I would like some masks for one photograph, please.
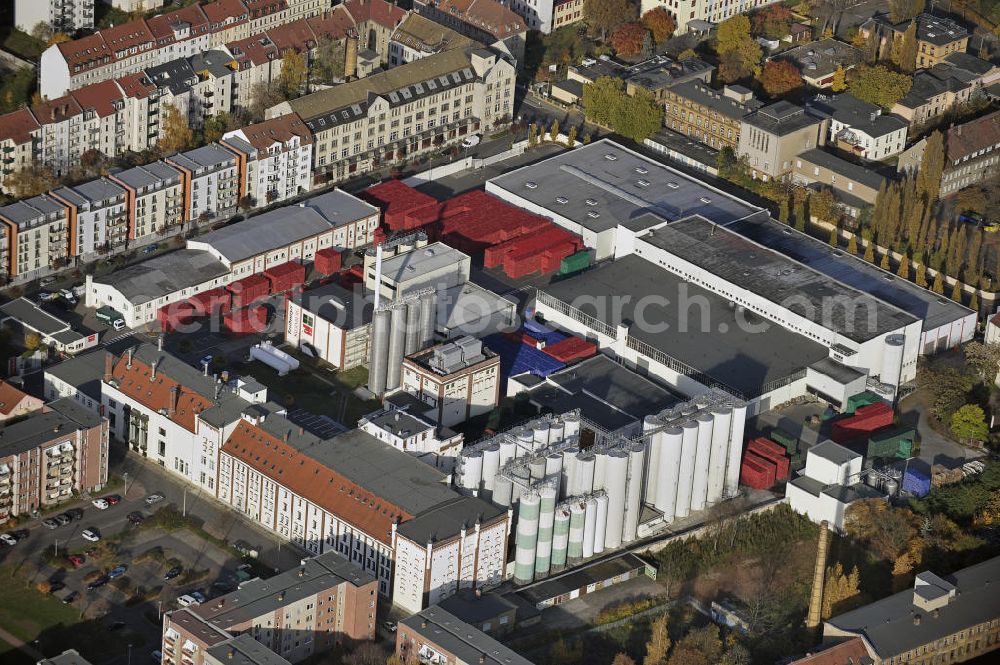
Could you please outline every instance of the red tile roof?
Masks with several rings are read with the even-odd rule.
[[[228,22],[226,27],[249,19],[249,15],[247,7],[239,0],[215,0],[217,1],[202,6],[202,8],[205,14],[213,25],[221,25]]]
[[[247,39],[230,42],[226,46],[241,65],[248,62],[258,66],[280,57],[278,50],[268,38],[258,35]]]
[[[70,94],[53,100],[44,100],[40,103],[32,107],[31,110],[39,124],[44,125],[63,121],[82,112],[82,110],[74,98]]]
[[[322,15],[305,19],[317,37],[327,36],[336,39],[341,39],[345,37],[350,29],[354,27],[354,22],[350,14],[339,5],[332,10]]]
[[[113,115],[116,111],[114,102],[123,99],[123,94],[114,80],[107,80],[102,82],[83,87],[70,93],[82,110],[93,109],[101,118]]]
[[[0,381],[0,414],[8,416],[26,399],[31,399],[38,400],[5,381]],[[40,399],[36,403],[41,404]]]
[[[295,21],[269,29],[266,34],[275,45],[279,52],[283,53],[290,49],[303,52],[316,46],[316,36],[305,19],[300,19]]]
[[[506,6],[495,0],[441,0],[438,4],[438,9],[455,17],[488,33],[497,39],[504,39],[510,36],[526,31],[527,27],[522,17]]]
[[[388,28],[394,28],[401,22],[406,15],[406,11],[396,5],[385,0],[346,0],[342,5],[350,14],[356,23],[371,21]]]
[[[298,115],[291,113],[258,123],[242,127],[240,130],[252,146],[260,151],[268,150],[275,142],[283,144],[295,136],[299,137],[301,145],[312,145],[312,134]]]
[[[952,128],[948,130],[946,138],[946,150],[947,160],[949,164],[982,149],[1000,144],[1000,110],[993,113]]]
[[[41,127],[29,109],[23,108],[6,114],[0,115],[0,140],[9,140],[17,144],[25,143],[31,140],[31,132]]]
[[[116,79],[119,85],[126,96],[131,98],[142,99],[146,97],[157,89],[151,82],[144,72],[139,72]]]
[[[190,26],[190,33],[193,37],[208,31],[209,20],[199,4],[193,4],[182,8],[147,19],[147,24],[155,37],[163,43],[168,44],[174,40],[174,23],[183,22]]]
[[[86,69],[97,67],[114,58],[113,53],[105,42],[101,32],[71,41],[59,43],[57,47],[67,63],[72,74],[75,67]]]
[[[857,637],[794,661],[788,665],[870,665],[874,662],[865,646],[863,638]]]
[[[144,19],[137,19],[100,31],[106,45],[117,55],[133,48],[142,50],[154,47],[155,39]]]
[[[251,18],[256,18],[277,13],[287,8],[287,3],[283,0],[244,0],[249,11]]]
[[[335,471],[246,420],[241,420],[221,449],[267,477],[387,545],[391,545],[392,525],[398,515],[401,522],[411,519],[412,515],[357,485]],[[325,442],[317,445],[338,445],[331,442]]]
[[[195,416],[214,405],[207,398],[175,381],[161,372],[157,373],[155,380],[151,380],[151,368],[137,358],[133,358],[131,368],[128,367],[128,355],[120,357],[113,369],[112,376],[117,383],[117,389],[131,399],[153,411],[168,410],[170,405],[171,389],[177,387],[179,391],[176,409],[172,420],[188,431],[195,432]]]

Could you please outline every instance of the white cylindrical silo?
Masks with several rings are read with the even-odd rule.
[[[562,451],[562,470],[560,488],[560,496],[564,499],[569,496],[573,496],[579,493],[576,487],[576,477],[577,472],[576,465],[576,451],[572,448],[567,448]]]
[[[425,348],[434,342],[435,324],[437,318],[436,301],[436,291],[430,291],[422,294],[419,298],[420,304],[419,327],[419,340],[421,348]]]
[[[512,496],[512,482],[509,477],[502,474],[497,474],[494,481],[494,486],[492,499],[493,503],[499,506],[507,508],[511,506]]]
[[[530,459],[528,463],[530,474],[530,478],[533,480],[540,480],[545,477],[546,463],[545,457],[538,456]]]
[[[576,413],[570,413],[562,415],[561,419],[564,425],[564,436],[567,437],[579,435],[580,431],[581,423],[579,415]]]
[[[546,477],[550,477],[555,476],[557,483],[561,477],[563,457],[561,453],[557,452],[550,452],[545,459],[545,473]]]
[[[528,427],[520,427],[514,430],[514,435],[517,440],[519,445],[526,451],[530,451],[534,449],[533,442],[533,431]]]
[[[491,500],[494,487],[494,479],[500,468],[500,447],[498,443],[490,443],[483,450],[482,485],[483,489],[486,494],[485,499]]]
[[[904,354],[905,336],[900,334],[893,334],[887,336],[884,343],[880,378],[881,382],[896,387],[899,385]]]
[[[413,299],[407,303],[406,308],[405,331],[405,347],[404,354],[408,356],[420,350],[420,303],[419,299]]]
[[[595,497],[591,496],[586,499],[585,506],[585,518],[583,548],[583,558],[587,559],[594,555],[594,542],[596,530],[597,506],[597,502]]]
[[[675,512],[675,518],[683,518],[689,515],[691,508],[691,499],[692,487],[697,451],[698,425],[694,420],[686,420],[681,423],[682,435],[682,448],[677,487],[677,494]]]
[[[660,427],[660,421],[657,415],[653,414],[654,415],[648,415],[643,418],[643,425],[642,429],[643,433],[647,433],[651,431]]]
[[[595,455],[595,463],[593,481],[592,487],[594,491],[605,489],[606,478],[607,474],[608,454],[607,450],[600,450]]]
[[[565,425],[560,419],[550,423],[549,441],[552,443],[556,443],[562,441],[565,437]]]
[[[655,504],[658,490],[657,473],[663,440],[662,432],[657,432],[647,436],[649,441],[647,455],[644,488],[644,502],[651,504]],[[646,417],[648,422],[650,417]]]
[[[583,546],[585,527],[585,518],[586,510],[584,501],[580,499],[575,499],[570,504],[570,521],[569,540],[567,552],[567,561],[568,565],[575,565],[581,562],[583,558]]]
[[[566,565],[570,525],[570,513],[568,509],[565,505],[561,505],[556,508],[554,521],[552,550],[550,567],[552,572],[558,572],[564,569]]]
[[[745,403],[739,402],[733,404],[730,438],[728,445],[728,456],[726,472],[725,493],[727,497],[737,496],[739,483],[741,459],[742,459],[744,430],[746,422],[747,407]]]
[[[706,505],[711,452],[712,445],[713,419],[709,413],[701,413],[697,419],[697,450],[693,482],[692,486],[691,511],[699,511],[704,509]]]
[[[628,543],[635,540],[642,506],[643,494],[643,478],[645,469],[646,443],[641,441],[633,444],[629,451],[627,492],[623,526],[622,541]]]
[[[540,500],[539,494],[534,491],[528,491],[521,496],[518,509],[518,520],[516,536],[516,544],[514,582],[521,585],[530,583],[533,579],[539,520]]]
[[[605,541],[605,547],[609,549],[617,549],[622,543],[622,536],[627,490],[627,477],[629,462],[629,454],[623,450],[614,450],[608,453],[605,483],[605,490],[608,496],[608,514]]]
[[[535,557],[535,579],[546,577],[550,571],[554,517],[557,496],[557,489],[552,486],[546,486],[539,489],[540,503],[537,543]]]
[[[711,455],[709,465],[709,472],[707,496],[707,504],[712,505],[722,500],[725,487],[725,476],[728,452],[728,445],[731,429],[732,409],[728,407],[717,407],[710,412],[714,420],[712,432]]]
[[[683,429],[673,426],[662,431],[662,442],[656,478],[657,490],[655,507],[663,513],[663,519],[668,523],[674,520],[677,495],[677,490],[683,442]]]
[[[391,330],[391,316],[388,310],[376,311],[372,319],[369,365],[369,377],[368,386],[370,391],[380,398],[385,392],[389,342]]]
[[[549,424],[545,421],[539,420],[533,424],[532,428],[533,432],[533,438],[536,449],[542,448],[548,445],[549,441]]]
[[[596,494],[597,512],[596,516],[593,549],[593,554],[599,554],[603,552],[605,547],[608,512],[608,495],[602,491]]]
[[[400,386],[402,360],[404,356],[406,336],[406,307],[401,305],[394,307],[391,311],[391,328],[387,358],[386,383],[386,390],[394,390]]]
[[[512,439],[504,437],[500,444],[500,465],[502,466],[508,463],[510,460],[515,458],[516,452],[516,443]]]
[[[462,487],[473,492],[478,492],[481,487],[484,459],[482,450],[475,450],[464,456],[462,475]]]
[[[576,494],[588,494],[594,491],[594,476],[596,459],[594,455],[588,452],[581,452],[576,454],[575,465]]]

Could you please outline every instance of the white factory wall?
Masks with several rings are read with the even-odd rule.
[[[972,340],[977,327],[977,314],[970,311],[967,316],[961,319],[930,330],[923,331],[920,342],[920,353],[924,355],[930,355],[936,352],[945,350]]]
[[[806,379],[806,385],[840,402],[840,406],[845,405],[848,398],[864,391],[866,386],[867,376],[862,376],[855,380],[845,384],[829,376],[811,368],[807,368]]]
[[[335,326],[328,321],[305,309],[292,300],[288,300],[286,307],[286,318],[285,341],[290,344],[298,347],[304,342],[309,344],[318,352],[321,359],[329,363],[335,367],[340,368],[342,364],[346,334],[344,330]],[[307,331],[302,316],[312,317],[311,333]]]
[[[157,310],[164,306],[185,300],[196,294],[228,284],[231,280],[231,275],[225,275],[192,287],[164,295],[150,301],[134,306],[123,294],[110,284],[105,284],[94,280],[92,275],[87,274],[86,285],[85,306],[92,308],[98,308],[106,305],[112,307],[122,315],[128,328],[134,328],[155,321]]]
[[[829,523],[830,527],[838,531],[842,531],[844,527],[844,518],[846,510],[849,504],[842,503],[832,496],[822,493],[816,496],[789,483],[786,488],[786,497],[791,508],[796,512],[804,515],[817,524],[825,520]]]

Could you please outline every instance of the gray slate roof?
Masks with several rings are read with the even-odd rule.
[[[230,270],[213,255],[202,250],[183,249],[172,252],[165,253],[143,262],[126,267],[102,277],[95,278],[96,282],[113,286],[135,305],[155,300],[163,296],[210,281],[228,274]]]
[[[821,120],[806,113],[803,108],[783,100],[764,107],[744,118],[743,122],[749,125],[778,136],[783,136],[808,126],[820,124]]]
[[[818,95],[807,103],[807,107],[811,113],[824,118],[832,118],[854,129],[864,132],[870,136],[875,137],[885,136],[908,126],[907,122],[899,116],[884,113],[880,107],[861,100],[848,93],[843,93],[835,96]]]
[[[877,191],[885,181],[885,177],[874,170],[846,160],[834,154],[818,148],[814,148],[799,154],[798,159],[826,169],[836,174],[865,185]]]
[[[416,635],[419,643],[420,638],[437,645],[456,657],[459,662],[484,665],[534,665],[530,661],[481,631],[456,617],[439,606],[432,606],[402,621],[409,633]]]
[[[485,525],[506,514],[506,509],[475,497],[460,496],[431,508],[422,514],[400,525],[397,529],[398,534],[421,546],[431,542],[442,542],[459,535],[462,528],[473,529],[477,522]]]
[[[139,166],[112,174],[115,178],[137,190],[148,187],[161,188],[164,184],[180,182],[181,173],[161,160]]]

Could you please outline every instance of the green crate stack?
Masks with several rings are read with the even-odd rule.
[[[913,443],[915,439],[915,429],[907,427],[894,427],[876,433],[869,438],[867,454],[868,458],[891,458],[906,459],[911,456],[913,449]]]
[[[566,275],[578,272],[590,266],[590,253],[586,249],[564,258],[561,262],[559,274]]]
[[[776,428],[770,432],[769,438],[778,444],[783,446],[791,457],[795,456],[798,450],[798,446],[799,442],[798,438],[780,429]]]
[[[846,408],[844,413],[853,415],[858,407],[873,404],[882,401],[880,397],[874,393],[867,390],[863,392],[852,396],[848,398]]]

